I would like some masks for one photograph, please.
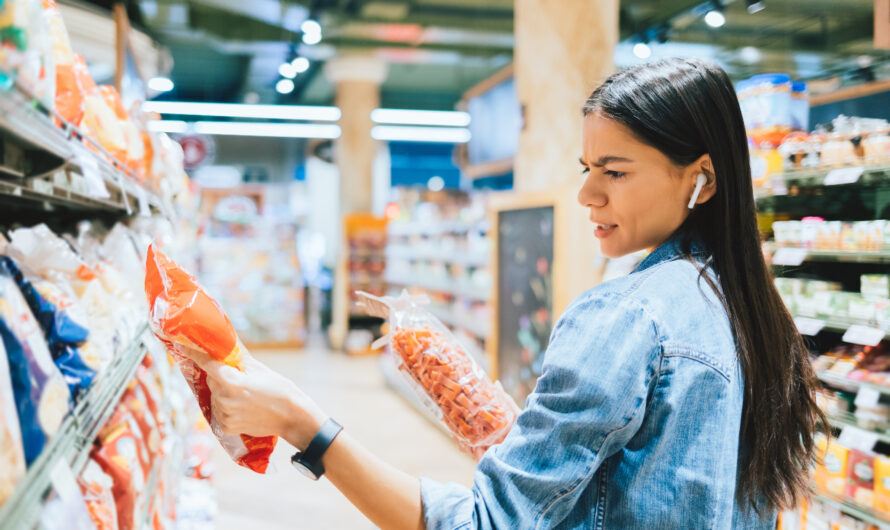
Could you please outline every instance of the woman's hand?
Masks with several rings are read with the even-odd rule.
[[[207,382],[212,394],[211,402],[212,412],[221,429],[228,434],[245,434],[255,436],[278,435],[300,450],[304,450],[327,418],[318,406],[290,380],[277,373],[249,355],[245,355],[243,362],[243,372],[216,361],[205,363],[203,367],[207,373]]]

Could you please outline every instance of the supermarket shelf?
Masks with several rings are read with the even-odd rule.
[[[60,117],[41,108],[29,94],[17,86],[9,91],[0,90],[0,140],[7,141],[21,150],[18,154],[20,160],[16,167],[0,167],[0,171],[14,178],[0,181],[0,198],[18,205],[25,204],[48,211],[60,209],[80,211],[103,211],[129,214],[144,210],[170,215],[158,196],[141,187],[126,167],[116,161],[97,143],[70,124],[64,123],[64,129],[53,122],[63,123]],[[97,198],[89,196],[83,172],[95,173],[103,182],[109,193],[109,198]],[[83,168],[86,162],[91,168]]]
[[[833,414],[827,417],[829,424],[836,428],[841,429],[849,426],[864,430],[876,434],[879,441],[890,444],[890,432],[867,429],[859,425],[859,424],[854,414],[847,412],[843,413]]]
[[[387,276],[386,280],[388,284],[406,287],[414,287],[430,291],[448,294],[458,297],[461,297],[476,301],[489,301],[490,296],[487,291],[481,291],[442,282],[436,282],[407,278],[398,278],[391,276]]]
[[[856,251],[826,250],[808,249],[804,261],[841,262],[879,264],[890,263],[890,249],[877,251]],[[779,247],[773,242],[768,242],[763,245],[764,250],[774,254],[779,248],[792,248],[796,249],[801,247]]]
[[[822,382],[853,391],[857,391],[861,388],[870,388],[882,394],[890,396],[890,386],[881,385],[865,381],[861,381],[853,380],[843,376],[831,373],[827,371],[818,371],[817,376]]]
[[[50,474],[59,461],[67,462],[77,476],[87,461],[94,440],[102,426],[113,412],[125,388],[125,383],[133,377],[146,352],[142,342],[149,327],[146,322],[140,327],[135,340],[115,356],[114,361],[95,381],[73,411],[63,422],[57,433],[48,442],[40,455],[30,466],[24,479],[0,510],[0,528],[30,529],[35,527],[42,511],[45,495],[50,487]]]
[[[488,265],[490,260],[488,254],[476,253],[462,253],[457,251],[448,253],[439,251],[425,252],[419,252],[415,251],[409,246],[396,246],[392,245],[387,248],[386,259],[398,259],[412,261],[429,261],[442,262],[457,265],[461,265],[469,267],[483,267]]]
[[[856,325],[868,327],[879,328],[881,327],[874,321],[869,321],[850,319],[843,319],[834,317],[816,316],[809,316],[794,314],[793,318],[809,318],[822,321],[825,323],[823,327],[824,330],[839,332],[844,332],[852,326]],[[885,338],[890,338],[890,330],[884,329],[885,334]]]
[[[770,177],[770,181],[774,188],[779,184],[779,188],[791,186],[810,187],[816,187],[844,183],[843,181],[837,182],[832,182],[837,170],[853,169],[851,168],[825,168],[821,169],[811,169],[788,172]],[[859,185],[872,185],[886,183],[890,183],[890,166],[865,166],[861,175],[855,183]],[[788,195],[785,193],[777,192],[758,187],[755,191],[755,198],[762,199],[770,197]]]
[[[813,498],[835,507],[844,513],[852,516],[865,522],[876,525],[883,529],[890,528],[890,518],[874,511],[873,509],[853,503],[847,500],[823,492],[813,491]]]
[[[489,326],[483,324],[477,321],[469,320],[465,318],[460,318],[451,311],[440,307],[430,306],[429,311],[446,325],[463,329],[480,339],[487,339],[490,335],[489,331]]]
[[[387,225],[387,233],[391,236],[407,236],[418,235],[429,236],[446,234],[451,233],[465,233],[477,230],[481,232],[487,232],[489,223],[485,222],[472,224],[460,222],[438,223],[432,224],[410,223],[403,223],[393,222]]]

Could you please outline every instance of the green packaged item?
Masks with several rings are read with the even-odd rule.
[[[890,275],[884,274],[866,274],[861,276],[861,283],[860,292],[864,297],[872,299],[885,299],[890,298]]]

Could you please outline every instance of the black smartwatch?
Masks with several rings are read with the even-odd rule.
[[[333,441],[342,430],[342,426],[332,419],[327,419],[318,432],[309,444],[305,451],[298,451],[292,456],[291,461],[295,468],[304,475],[313,480],[318,480],[324,473],[324,468],[321,461],[323,456]]]

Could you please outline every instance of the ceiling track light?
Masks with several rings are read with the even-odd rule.
[[[761,11],[765,8],[764,2],[761,0],[746,0],[747,12],[750,14],[754,14]]]

